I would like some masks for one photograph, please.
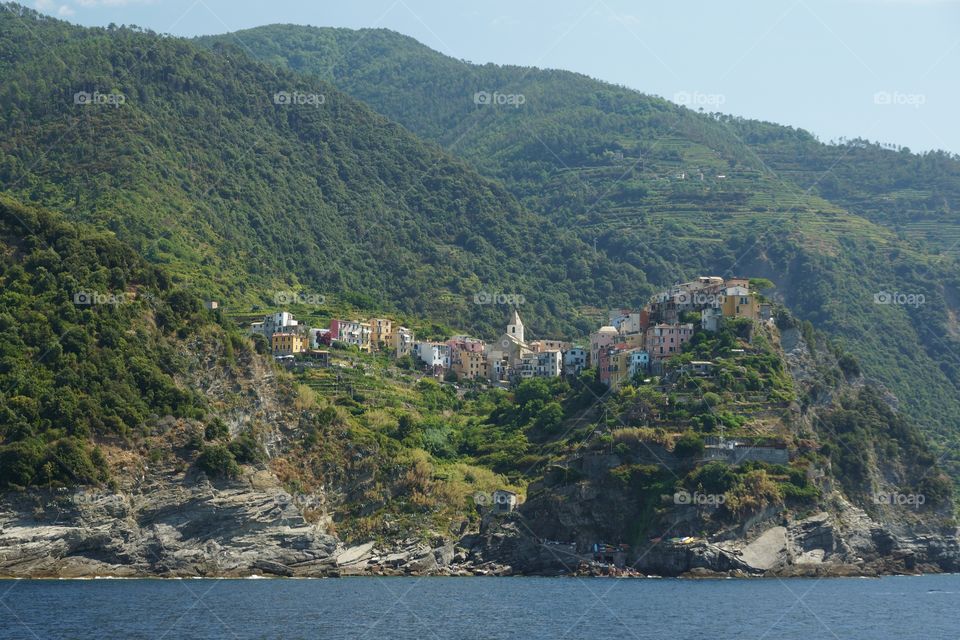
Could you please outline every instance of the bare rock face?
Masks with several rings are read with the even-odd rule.
[[[244,482],[227,482],[215,485],[202,479],[197,483],[158,481],[133,493],[107,493],[84,491],[10,493],[0,498],[0,575],[13,577],[166,576],[236,576],[264,573],[275,575],[329,575],[340,543],[317,525],[305,521],[290,497],[278,487],[253,488]]]
[[[656,539],[642,549],[632,549],[615,575],[652,575],[697,577],[734,576],[738,577],[787,576],[871,576],[901,573],[956,572],[960,567],[960,546],[956,530],[918,534],[915,530],[896,533],[886,526],[873,520],[863,511],[848,504],[838,512],[822,512],[802,519],[785,521],[776,515],[756,524],[749,533],[721,539],[684,538]],[[490,563],[508,565],[514,573],[548,575],[576,573],[599,576],[604,573],[583,545],[561,544],[537,538],[531,529],[537,524],[528,522],[521,512],[485,520],[480,534],[466,537],[459,542],[469,549],[474,566]]]

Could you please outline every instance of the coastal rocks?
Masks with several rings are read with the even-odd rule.
[[[740,560],[746,564],[749,568],[759,570],[768,570],[785,562],[787,553],[787,527],[777,526],[767,530],[755,540],[744,547],[740,553]]]
[[[337,566],[347,566],[365,562],[371,557],[374,543],[368,543],[352,547],[346,550],[335,558]]]
[[[224,483],[220,488],[203,481],[195,483],[157,482],[137,493],[35,492],[6,494],[0,501],[0,575],[14,577],[164,576],[247,575],[254,573],[289,575],[329,571],[322,563],[336,552],[339,542],[316,525],[306,522],[281,489],[253,489],[239,482]]]

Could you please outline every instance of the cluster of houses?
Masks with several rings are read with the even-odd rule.
[[[445,341],[417,341],[413,331],[384,318],[373,318],[368,321],[332,319],[329,328],[315,328],[301,324],[288,312],[276,312],[250,325],[250,332],[264,336],[270,345],[273,355],[279,359],[291,358],[300,354],[321,356],[327,353],[324,349],[336,342],[354,346],[364,352],[388,351],[398,358],[409,355],[425,369],[436,375],[452,371],[459,379],[470,379],[509,384],[523,378],[550,377],[579,373],[586,365],[586,350],[571,347],[570,343],[554,340],[525,341],[525,326],[517,311],[512,309],[505,331],[497,340],[489,342],[466,335],[459,335]]]
[[[663,374],[663,362],[682,351],[682,347],[694,336],[694,326],[689,314],[698,314],[702,329],[715,332],[728,320],[742,318],[760,321],[770,320],[771,305],[761,301],[749,288],[749,280],[741,278],[726,279],[716,276],[704,276],[690,282],[678,284],[653,296],[646,306],[639,310],[621,309],[610,312],[609,323],[590,335],[590,349],[588,365],[598,369],[601,381],[614,388],[641,372]],[[708,370],[710,363],[695,362],[690,365],[694,374],[702,374]]]
[[[695,330],[688,313],[699,314],[703,329],[715,331],[727,320],[734,318],[769,319],[771,306],[760,302],[750,290],[747,279],[708,276],[674,286],[656,295],[640,310],[618,309],[610,312],[609,323],[590,335],[589,348],[554,339],[526,340],[524,323],[517,310],[511,309],[504,332],[491,342],[465,335],[455,336],[445,341],[417,341],[413,331],[386,318],[372,318],[367,321],[332,319],[329,328],[313,328],[300,324],[289,312],[276,312],[251,325],[251,332],[265,336],[276,358],[289,358],[301,354],[323,357],[327,352],[322,349],[338,342],[354,346],[363,352],[388,351],[398,358],[409,355],[425,369],[438,376],[452,371],[459,379],[481,380],[500,385],[514,384],[525,379],[577,375],[587,368],[597,368],[602,382],[614,388],[641,372],[663,374],[663,361],[680,352]],[[693,363],[702,367],[709,363]]]
[[[253,322],[250,326],[251,333],[261,335],[266,339],[274,356],[279,359],[290,358],[301,354],[322,357],[329,352],[323,347],[330,347],[335,341],[354,346],[365,352],[388,350],[395,352],[397,357],[412,353],[415,336],[410,329],[394,324],[391,320],[383,318],[373,318],[368,321],[348,321],[336,319],[331,320],[329,328],[319,328],[301,324],[290,312],[282,311],[265,316],[261,321]]]

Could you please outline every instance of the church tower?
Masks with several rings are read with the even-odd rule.
[[[517,310],[513,309],[508,323],[506,333],[510,337],[521,343],[524,343],[524,326]]]

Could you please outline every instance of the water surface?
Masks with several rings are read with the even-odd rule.
[[[31,640],[57,638],[73,640],[136,639],[391,639],[591,638],[684,639],[768,638],[779,640],[826,638],[889,640],[960,638],[960,575],[872,579],[650,580],[519,578],[354,578],[315,580],[156,580],[0,581],[0,638]]]

